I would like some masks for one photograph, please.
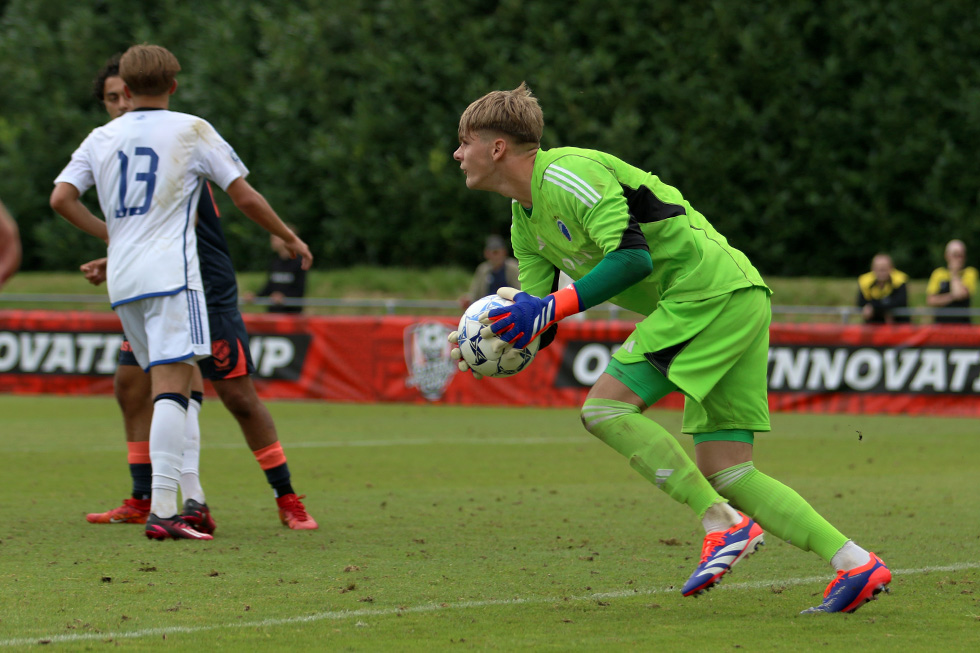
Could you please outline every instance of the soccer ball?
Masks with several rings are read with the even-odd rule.
[[[537,353],[541,339],[535,338],[525,349],[518,349],[508,344],[500,354],[495,353],[493,347],[493,339],[485,339],[481,337],[480,332],[484,325],[479,322],[479,316],[492,309],[509,305],[514,303],[493,294],[476,301],[468,307],[460,320],[458,328],[460,349],[462,358],[473,371],[484,376],[495,377],[507,377],[519,372],[529,365]]]

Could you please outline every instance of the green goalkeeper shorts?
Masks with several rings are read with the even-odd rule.
[[[630,367],[627,378],[640,379],[657,374],[664,376],[686,395],[682,428],[685,433],[709,433],[722,430],[742,430],[761,432],[770,430],[767,388],[767,372],[771,307],[767,288],[751,287],[702,301],[682,302],[661,302],[653,313],[641,322],[614,355],[615,360]],[[647,387],[663,386],[653,381]]]

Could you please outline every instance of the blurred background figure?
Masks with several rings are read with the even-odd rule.
[[[472,302],[485,296],[496,293],[499,288],[504,287],[520,288],[518,277],[518,261],[510,256],[506,241],[498,235],[489,235],[486,240],[484,250],[485,261],[476,268],[473,278],[467,293],[460,296],[458,300],[461,309],[465,310]]]
[[[939,308],[970,308],[971,298],[976,294],[978,281],[978,272],[976,268],[966,265],[966,246],[961,240],[953,239],[946,245],[945,252],[946,267],[941,267],[934,270],[929,279],[926,292],[928,306]],[[938,311],[934,319],[935,323],[971,323],[970,315],[943,315]]]
[[[302,267],[302,261],[300,257],[292,258],[282,239],[274,235],[270,235],[270,246],[274,253],[269,262],[267,269],[267,280],[265,286],[257,293],[246,293],[245,297],[246,301],[252,301],[256,297],[268,297],[272,303],[268,308],[268,313],[280,313],[297,314],[302,313],[304,307],[297,305],[286,305],[282,302],[287,298],[301,298],[305,296],[306,280],[306,271]],[[298,234],[296,227],[291,224],[287,224],[293,231]]]
[[[0,200],[0,288],[2,288],[5,282],[18,270],[21,260],[22,251],[18,228],[16,223]]]
[[[895,269],[891,257],[884,253],[879,253],[872,259],[871,271],[863,274],[858,279],[857,306],[861,308],[863,321],[867,324],[906,323],[910,321],[909,315],[897,316],[893,310],[908,307],[907,275]]]

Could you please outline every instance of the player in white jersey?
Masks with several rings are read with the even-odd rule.
[[[145,44],[131,47],[120,60],[120,72],[135,109],[91,133],[73,155],[71,162],[57,178],[50,205],[73,225],[108,242],[108,293],[140,365],[150,372],[154,404],[150,433],[150,455],[153,472],[151,511],[145,534],[154,539],[212,539],[189,526],[177,513],[177,493],[193,364],[211,353],[194,228],[198,201],[205,179],[209,179],[228,193],[237,207],[260,226],[283,239],[292,255],[302,257],[306,269],[313,261],[308,247],[283,223],[265,199],[243,179],[248,172],[230,147],[206,120],[168,110],[170,96],[177,89],[176,74],[181,68],[176,58],[163,47]],[[95,184],[106,223],[96,217],[79,200],[80,194]]]

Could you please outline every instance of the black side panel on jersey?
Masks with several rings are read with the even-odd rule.
[[[220,222],[210,185],[206,183],[201,193],[198,209],[198,220],[196,229],[200,266],[207,308],[208,312],[236,310],[238,301],[236,277],[226,240]]]
[[[623,193],[627,203],[630,217],[630,222],[622,237],[620,249],[643,249],[649,251],[647,243],[639,225],[659,221],[686,214],[686,209],[681,205],[662,202],[646,185],[636,189],[622,184]]]

